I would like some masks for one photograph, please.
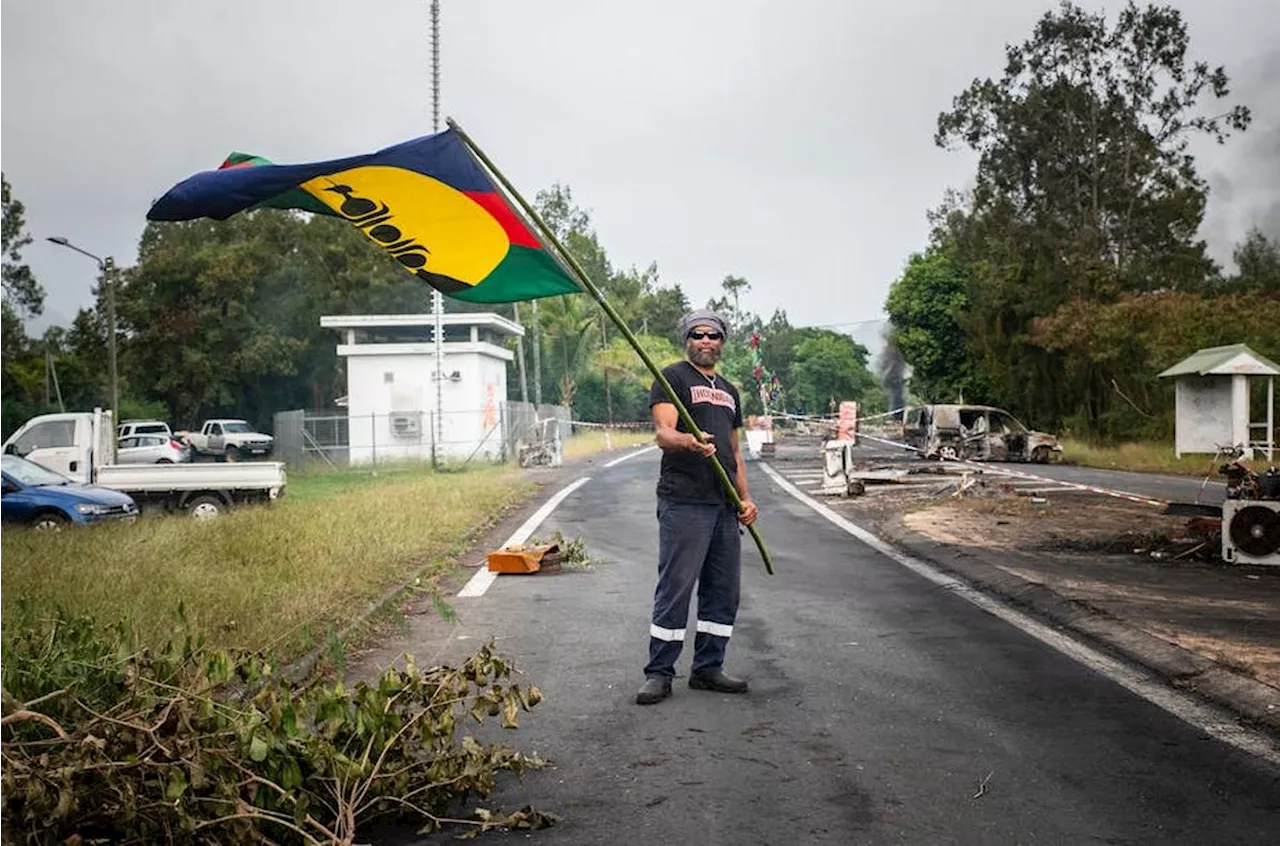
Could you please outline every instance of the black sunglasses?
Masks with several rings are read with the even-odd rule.
[[[691,339],[699,340],[703,339],[720,340],[724,337],[722,333],[713,331],[709,332],[695,331],[690,332],[687,336]]]

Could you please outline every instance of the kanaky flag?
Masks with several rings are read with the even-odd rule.
[[[580,292],[579,286],[515,211],[453,128],[368,154],[311,164],[277,165],[258,157],[235,152],[216,170],[198,173],[175,185],[149,209],[148,220],[177,221],[204,217],[223,220],[243,210],[263,207],[293,209],[338,217],[348,221],[415,275],[450,297],[473,302],[498,303]]]

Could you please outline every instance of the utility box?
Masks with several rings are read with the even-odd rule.
[[[850,476],[855,470],[855,461],[853,455],[854,441],[850,440],[835,439],[826,441],[822,444],[823,456],[823,476],[819,493],[823,495],[850,496],[861,494],[863,490],[863,484]]]
[[[1264,452],[1269,460],[1273,460],[1275,448],[1275,414],[1274,377],[1280,374],[1280,366],[1260,355],[1243,343],[1200,350],[1159,374],[1158,378],[1175,378],[1175,452],[1178,458],[1187,453],[1216,454],[1220,447],[1241,446],[1249,459],[1255,449]],[[1267,399],[1265,416],[1259,421],[1251,420],[1250,379],[1266,378]]]

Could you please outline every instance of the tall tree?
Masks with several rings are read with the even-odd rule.
[[[1200,290],[1214,270],[1198,235],[1208,191],[1188,148],[1197,134],[1221,141],[1247,126],[1251,117],[1245,106],[1216,104],[1230,94],[1226,70],[1188,59],[1190,39],[1182,14],[1172,7],[1129,3],[1109,26],[1106,17],[1065,2],[1041,18],[1028,41],[1006,48],[1006,68],[1000,80],[975,80],[939,118],[935,142],[942,147],[967,146],[979,154],[974,188],[962,205],[952,202],[940,218],[941,242],[953,244],[969,268],[967,335],[996,401],[1055,422],[1074,415],[1085,427],[1097,425],[1114,399],[1113,389],[1092,366],[1069,369],[1061,357],[1029,342],[1031,323],[1075,297],[1114,299],[1122,293],[1163,289]]]
[[[163,401],[178,425],[195,425],[204,416],[229,413],[266,425],[276,409],[326,406],[342,390],[333,334],[319,326],[320,315],[347,312],[423,312],[429,310],[429,292],[349,225],[329,218],[268,210],[240,215],[221,223],[207,220],[148,226],[142,236],[138,265],[127,274],[118,295],[119,316],[128,336],[121,350],[122,372],[144,397]]]
[[[588,277],[598,288],[606,285],[612,273],[607,257],[591,226],[589,213],[575,204],[570,187],[558,183],[536,193],[534,204],[540,216],[561,243],[582,266]],[[581,370],[584,360],[599,339],[578,339],[575,349],[582,346],[582,355],[566,356],[563,342],[560,358],[544,355],[545,347],[544,341],[554,323],[562,333],[572,321],[564,315],[567,310],[582,316],[586,314],[580,303],[553,306],[536,300],[531,305],[530,330],[534,364],[535,396],[542,397],[545,387],[559,393],[561,403],[567,398],[571,402],[582,374]],[[573,372],[565,370],[571,359]]]
[[[680,315],[688,310],[688,300],[679,285],[661,285],[656,263],[643,270],[614,268],[592,225],[590,213],[576,204],[570,187],[558,184],[536,194],[535,205],[544,220],[633,331],[643,334],[673,334]],[[601,332],[602,316],[593,301],[581,295],[541,301],[531,332],[542,351],[542,386],[566,404],[577,397],[579,387],[588,386],[594,391],[597,378],[609,373],[592,357],[611,333],[608,326]],[[594,418],[594,399],[588,399],[589,410],[578,411],[586,421]],[[640,359],[631,353],[637,365]]]
[[[790,394],[794,402],[807,412],[821,414],[829,412],[832,406],[846,400],[857,401],[867,413],[875,413],[885,409],[884,392],[868,368],[869,351],[849,336],[828,330],[804,329],[806,336],[795,348],[794,381]]]
[[[969,303],[967,292],[968,275],[952,249],[931,246],[925,253],[912,255],[903,274],[891,287],[885,306],[890,322],[889,342],[911,368],[910,387],[914,394],[929,402],[955,401],[961,395],[972,402],[983,399],[975,385],[971,353],[963,326]]]
[[[726,275],[722,282],[722,288],[732,303],[734,317],[736,318],[741,315],[740,295],[750,291],[751,287],[750,283],[744,278],[731,275]]]
[[[641,328],[646,334],[659,334],[675,337],[679,320],[682,316],[690,311],[690,301],[679,284],[660,286],[655,283],[642,297]]]
[[[742,310],[740,302],[741,294],[751,291],[751,284],[747,279],[731,275],[726,275],[721,283],[722,296],[709,300],[707,307],[724,315],[731,323],[735,331],[753,331],[759,328],[750,324],[755,316]]]
[[[31,346],[30,340],[26,334],[22,318],[6,298],[0,304],[0,371],[0,437],[7,437],[31,412],[31,399],[29,395]]]
[[[1254,228],[1248,233],[1243,241],[1234,248],[1233,257],[1238,269],[1236,275],[1228,279],[1225,286],[1229,291],[1249,291],[1274,294],[1280,293],[1280,241],[1268,238],[1260,229]]]
[[[558,368],[556,382],[560,405],[572,406],[577,387],[590,363],[590,355],[600,346],[600,335],[597,327],[598,311],[591,302],[582,296],[569,295],[548,298],[544,301],[542,311],[543,327],[554,355],[548,357]]]
[[[10,182],[0,173],[0,201],[2,205],[3,215],[0,227],[2,262],[1,271],[4,296],[18,315],[39,316],[42,312],[45,293],[29,266],[22,262],[22,250],[33,241],[25,229],[25,206],[12,196]]]

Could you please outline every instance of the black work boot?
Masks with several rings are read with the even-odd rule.
[[[690,674],[689,685],[691,689],[733,694],[744,694],[748,692],[748,682],[725,674],[721,669]]]
[[[659,677],[649,677],[636,695],[636,703],[640,705],[648,705],[655,704],[672,695],[672,684],[670,679]]]

